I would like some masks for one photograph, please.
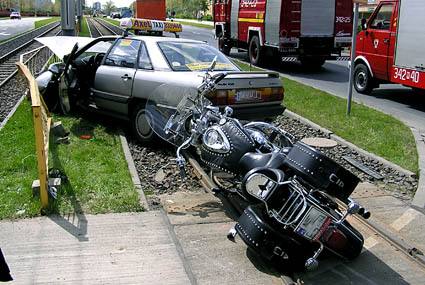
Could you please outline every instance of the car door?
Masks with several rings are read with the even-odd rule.
[[[107,55],[106,55],[102,65],[97,69],[94,83],[93,94],[96,105],[98,108],[120,114],[127,115],[128,111],[127,105],[132,93],[133,84],[137,66],[138,52],[140,45],[140,40],[130,39],[118,39]]]
[[[391,35],[391,23],[394,7],[394,3],[383,3],[374,14],[368,23],[368,28],[365,32],[363,40],[364,50],[364,55],[368,60],[371,66],[375,78],[387,80],[388,78],[388,59]]]

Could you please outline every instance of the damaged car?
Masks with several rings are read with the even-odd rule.
[[[150,142],[155,136],[149,125],[145,109],[146,101],[160,85],[169,84],[195,89],[201,84],[203,72],[210,66],[211,61],[216,60],[214,72],[224,72],[228,75],[220,82],[210,99],[217,107],[232,106],[235,117],[246,119],[271,119],[283,113],[284,109],[282,104],[284,92],[278,73],[270,72],[243,72],[220,51],[204,42],[177,38],[138,36],[107,36],[98,38],[68,37],[45,37],[36,39],[48,47],[62,61],[49,66],[48,70],[36,78],[40,91],[50,110],[67,113],[79,108],[95,111],[129,121],[136,138],[142,142]],[[177,106],[179,99],[170,94],[170,102]]]

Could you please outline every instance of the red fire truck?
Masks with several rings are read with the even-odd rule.
[[[299,60],[306,66],[319,67],[324,63],[326,59],[330,59],[334,56],[340,56],[342,48],[351,44],[353,7],[352,0],[215,0],[214,8],[215,33],[221,51],[228,54],[232,47],[248,50],[249,58],[252,64],[257,65],[268,59],[273,61],[280,60],[288,61]]]
[[[362,31],[358,34],[357,41],[356,56],[354,62],[354,78],[353,83],[355,88],[359,93],[368,94],[382,83],[399,83],[417,89],[421,90],[425,89],[425,4],[424,0],[382,0],[368,20],[362,22]]]

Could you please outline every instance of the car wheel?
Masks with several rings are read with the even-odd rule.
[[[375,85],[373,78],[372,78],[368,69],[366,65],[362,64],[359,64],[355,66],[354,74],[354,78],[353,82],[355,90],[360,93],[369,95],[372,91]]]
[[[260,45],[260,41],[258,37],[259,36],[253,36],[250,41],[249,46],[248,53],[251,64],[256,65],[260,65],[262,62],[263,58],[262,53],[262,49]]]
[[[133,113],[132,120],[132,127],[133,133],[138,141],[145,144],[151,143],[156,138],[155,134],[151,128],[150,124],[151,118],[150,114],[149,114],[145,108],[145,106],[141,104],[136,107]]]

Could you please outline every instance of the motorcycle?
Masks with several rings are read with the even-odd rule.
[[[212,105],[208,98],[213,95],[217,85],[228,73],[214,73],[214,60],[204,74],[203,82],[197,90],[165,85],[159,87],[146,105],[147,117],[151,127],[158,136],[176,146],[176,161],[183,179],[185,175],[185,159],[182,152],[191,147],[203,165],[211,170],[212,175],[217,171],[228,173],[237,186],[233,189],[222,187],[221,191],[231,191],[238,194],[248,205],[243,211],[236,224],[229,232],[228,238],[233,240],[238,234],[248,247],[267,259],[305,269],[312,270],[318,267],[318,258],[324,250],[351,261],[360,254],[364,241],[362,235],[346,221],[348,216],[358,214],[367,219],[371,213],[349,198],[360,180],[354,175],[318,150],[298,141],[294,142],[293,136],[272,124],[263,122],[250,122],[244,123],[232,117],[233,109],[225,106],[224,110]],[[336,201],[337,199],[346,204],[346,210],[342,210]]]

